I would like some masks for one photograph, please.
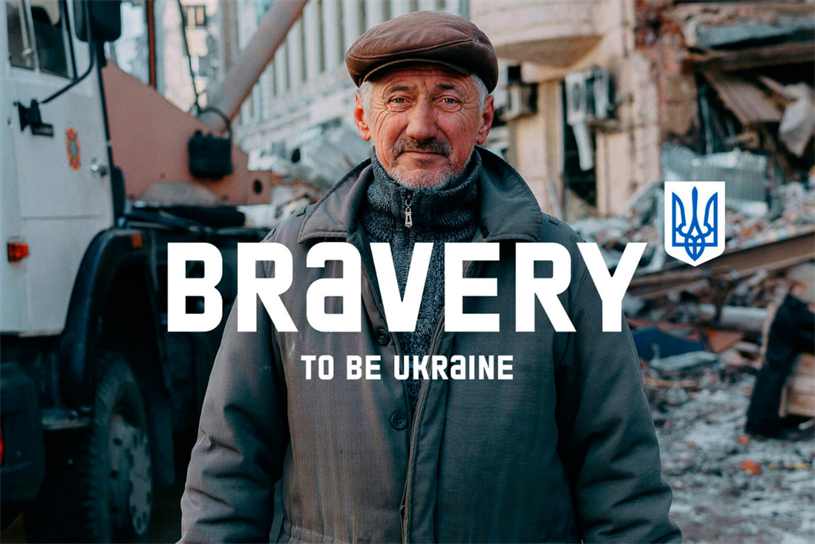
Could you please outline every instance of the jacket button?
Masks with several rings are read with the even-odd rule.
[[[407,415],[401,412],[395,412],[391,417],[391,424],[395,430],[402,430],[407,426],[408,420]]]
[[[376,332],[376,339],[377,343],[383,346],[387,345],[389,343],[390,337],[389,333],[383,328],[379,328]]]

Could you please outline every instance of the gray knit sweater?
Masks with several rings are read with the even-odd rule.
[[[437,189],[411,189],[403,187],[390,178],[372,150],[373,180],[368,189],[363,214],[363,225],[370,242],[390,242],[400,294],[403,298],[414,244],[418,242],[433,242],[434,246],[415,331],[396,333],[402,355],[429,355],[430,343],[444,305],[444,243],[471,241],[478,227],[478,187],[477,178],[482,164],[479,153],[473,153],[469,162],[460,175]],[[412,376],[407,381],[408,394],[412,410],[415,410],[422,380],[413,380]],[[410,204],[412,226],[406,226],[406,202]]]

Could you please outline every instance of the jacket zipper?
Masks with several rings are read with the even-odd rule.
[[[406,483],[403,492],[402,504],[400,509],[404,509],[403,524],[403,543],[407,544],[407,531],[409,516],[408,499],[408,495],[407,491],[413,475],[416,436],[419,422],[419,415],[425,401],[426,393],[430,384],[430,380],[423,380],[419,394],[411,428],[410,443],[410,453]],[[444,306],[442,306],[441,315],[432,339],[430,349],[430,356],[434,354],[443,329],[444,320]]]
[[[397,357],[401,357],[401,347],[395,334],[391,333],[391,338],[394,344],[394,350]],[[404,486],[400,506],[400,517],[403,513],[406,505],[405,501],[406,497],[407,485]],[[366,266],[363,262],[362,271],[362,275],[374,292],[372,283],[366,270]],[[384,310],[375,292],[374,294],[374,301],[380,314],[384,316]],[[410,460],[409,462],[408,473],[410,472]],[[407,387],[403,383],[403,388]],[[421,390],[420,392],[420,400],[421,398]],[[419,402],[417,399],[417,407]],[[424,388],[424,383],[422,388]]]
[[[384,308],[377,293],[378,289],[373,289],[373,284],[368,273],[368,266],[366,259],[362,258],[362,265],[361,270],[363,277],[372,291],[375,305],[381,316],[385,316]],[[401,357],[401,347],[398,341],[396,334],[389,333],[394,344],[394,351],[397,356]],[[365,255],[360,247],[355,244],[354,245],[360,253],[361,256]]]
[[[426,392],[429,388],[430,380],[423,380],[423,382],[421,386],[412,424],[411,429],[410,452],[407,477],[400,510],[404,509],[404,514],[402,522],[402,532],[403,544],[408,544],[407,533],[410,511],[408,504],[408,487],[413,475],[414,467],[415,446],[416,434],[420,420],[419,415],[425,402]],[[434,355],[439,342],[445,321],[444,315],[445,305],[441,307],[441,314],[432,338],[430,348],[430,357]],[[475,270],[472,261],[467,264],[467,267],[464,277],[471,278],[471,272]]]
[[[412,204],[412,193],[408,192],[405,197],[405,228],[411,228],[413,224],[412,217],[412,212],[411,208]]]

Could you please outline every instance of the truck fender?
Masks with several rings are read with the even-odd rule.
[[[93,406],[96,389],[104,371],[100,362],[107,351],[118,352],[127,360],[136,379],[144,399],[152,448],[154,483],[159,486],[170,485],[174,480],[171,391],[172,375],[167,361],[163,327],[159,307],[152,233],[135,229],[112,228],[99,233],[88,247],[77,275],[59,348],[60,392],[63,400],[68,407]]]
[[[149,322],[149,334],[142,336],[139,341],[153,351],[158,365],[148,370],[158,372],[157,381],[169,391],[169,375],[167,370],[164,342],[157,300],[157,286],[153,271],[152,238],[150,234],[141,230],[112,228],[101,232],[93,239],[84,256],[78,272],[70,302],[65,325],[60,341],[60,389],[63,400],[68,406],[92,405],[96,386],[96,364],[106,343],[114,339],[102,337],[112,324],[105,322],[106,314],[110,309],[117,284],[126,274],[145,291],[144,310],[149,314],[140,317]],[[133,369],[138,376],[141,369]]]

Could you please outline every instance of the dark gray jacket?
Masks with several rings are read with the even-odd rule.
[[[504,161],[481,149],[483,164],[479,187],[481,224],[473,243],[500,242],[500,262],[468,262],[467,275],[498,279],[498,297],[465,298],[466,313],[500,313],[501,333],[447,333],[440,322],[432,343],[433,354],[514,355],[512,380],[425,381],[415,416],[411,417],[404,383],[395,379],[391,363],[400,346],[387,329],[369,249],[357,216],[372,172],[368,161],[357,167],[314,205],[283,222],[266,240],[285,244],[293,254],[294,282],[282,298],[299,332],[276,332],[262,304],[258,303],[258,333],[236,333],[236,310],[231,313],[208,387],[182,502],[183,541],[267,541],[273,514],[273,484],[282,477],[283,542],[595,542],[676,542],[682,537],[668,516],[672,492],[661,479],[659,451],[629,328],[620,333],[601,332],[601,301],[575,244],[580,240],[568,226],[543,214],[526,183]],[[537,308],[535,333],[515,332],[515,242],[557,242],[572,254],[570,287],[559,297],[577,331],[573,333],[555,333],[543,309]],[[324,268],[306,268],[306,251],[316,243],[329,240],[353,243],[362,255],[363,324],[361,333],[320,333],[311,328],[306,319],[305,292],[314,279],[341,276],[341,266],[331,262]],[[344,363],[346,355],[382,355],[381,381],[346,380]],[[336,364],[334,380],[306,380],[301,355],[333,354]],[[272,275],[267,262],[260,273]]]

